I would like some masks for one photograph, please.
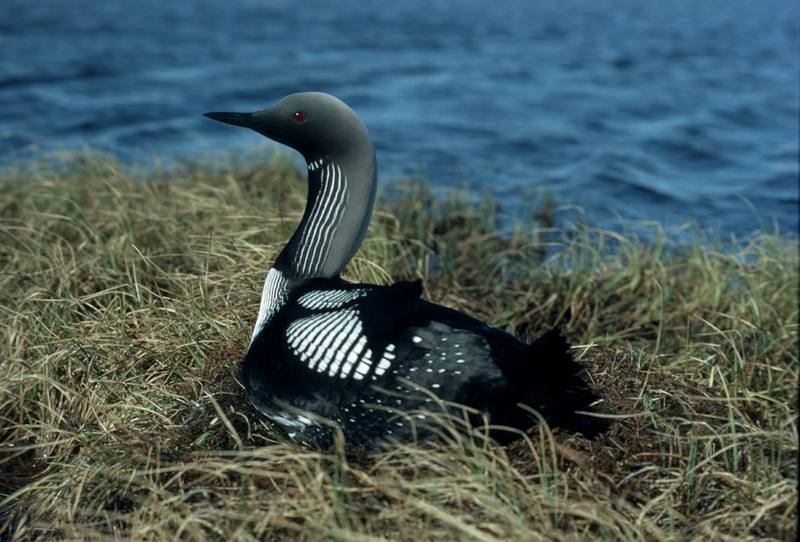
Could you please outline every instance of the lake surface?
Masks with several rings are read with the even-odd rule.
[[[262,108],[289,93],[302,90],[324,90],[345,99],[365,121],[375,142],[384,184],[408,174],[424,175],[437,187],[469,187],[478,198],[490,190],[509,211],[525,209],[531,193],[547,188],[559,204],[577,206],[591,223],[612,228],[618,217],[656,220],[672,228],[689,220],[722,234],[745,234],[762,224],[795,233],[798,226],[799,11],[796,2],[723,0],[506,2],[414,0],[369,4],[348,0],[332,3],[249,0],[175,2],[151,1],[121,2],[3,0],[0,33],[0,166],[55,149],[89,146],[112,151],[127,160],[195,156],[219,150],[241,152],[266,143],[255,133],[216,124],[199,115],[210,110],[250,111]],[[576,220],[581,214],[569,207],[559,212],[560,221]]]

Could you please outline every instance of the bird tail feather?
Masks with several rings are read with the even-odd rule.
[[[572,358],[568,341],[556,328],[543,335],[520,352],[520,358],[508,375],[511,388],[507,399],[492,415],[494,423],[520,428],[533,425],[536,420],[528,410],[520,407],[520,403],[537,411],[551,426],[555,426],[590,437],[605,431],[609,424],[607,419],[592,416],[591,411],[600,398],[587,383],[585,368]]]

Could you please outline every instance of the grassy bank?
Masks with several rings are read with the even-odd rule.
[[[95,157],[3,175],[0,201],[0,495],[19,536],[47,539],[206,539],[429,540],[720,539],[794,538],[797,510],[798,257],[796,243],[761,234],[731,253],[700,243],[671,250],[656,230],[647,244],[632,236],[588,230],[563,235],[542,231],[496,236],[493,205],[478,207],[432,197],[423,186],[411,186],[393,204],[379,204],[367,241],[346,272],[347,279],[381,283],[416,277],[424,279],[428,299],[458,308],[527,339],[558,323],[565,330],[604,400],[601,409],[619,419],[608,433],[592,441],[543,427],[509,447],[453,435],[449,442],[426,446],[404,446],[368,458],[300,449],[283,441],[249,406],[235,377],[257,309],[264,273],[297,222],[304,204],[304,186],[290,163],[276,159],[265,166],[229,165],[215,171],[191,168],[138,181],[116,163]]]

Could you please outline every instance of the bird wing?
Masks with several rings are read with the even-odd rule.
[[[317,280],[293,295],[287,305],[285,317],[286,324],[281,331],[285,355],[295,363],[317,374],[331,379],[372,380],[385,374],[394,363],[401,350],[393,339],[406,318],[416,311],[422,288],[420,282],[401,282],[388,286],[350,284],[337,280],[321,281]]]
[[[282,398],[306,409],[319,412],[325,405],[371,394],[370,383],[397,393],[405,390],[408,383],[430,390],[443,399],[472,404],[483,403],[482,396],[501,390],[508,384],[496,362],[494,342],[481,323],[462,314],[421,300],[421,282],[400,282],[387,286],[352,284],[336,279],[316,279],[291,295],[276,321],[264,329],[253,342],[243,365],[244,382],[255,404],[266,403],[270,397]]]

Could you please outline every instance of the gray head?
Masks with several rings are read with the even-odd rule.
[[[213,112],[204,114],[209,118],[226,123],[250,128],[301,153],[309,164],[309,199],[306,210],[297,230],[276,261],[275,267],[296,283],[310,278],[336,276],[360,246],[368,226],[375,196],[377,179],[375,153],[364,124],[344,102],[332,96],[317,92],[304,92],[287,96],[271,107],[252,113]]]
[[[252,113],[211,112],[204,115],[211,119],[230,124],[250,128],[275,141],[290,146],[302,154],[308,162],[325,155],[339,155],[348,154],[366,143],[370,145],[366,128],[350,107],[336,97],[321,92],[302,92],[287,96],[271,107]]]

